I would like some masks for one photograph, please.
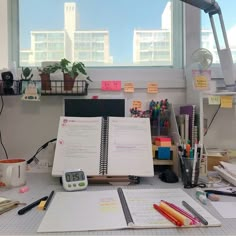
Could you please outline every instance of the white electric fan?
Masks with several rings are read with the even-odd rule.
[[[198,66],[199,71],[206,70],[212,65],[213,57],[212,53],[207,49],[203,48],[200,48],[196,50],[192,53],[192,63],[196,63],[197,67]]]

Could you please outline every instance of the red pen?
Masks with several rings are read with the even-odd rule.
[[[182,226],[183,224],[178,220],[171,215],[167,212],[159,207],[157,204],[153,204],[154,209],[156,210],[162,215],[174,224],[178,226]]]
[[[160,200],[171,207],[175,210],[182,214],[183,215],[187,217],[191,220],[192,220],[192,224],[199,224],[200,222],[199,220],[184,210],[175,205],[175,204],[167,202],[168,201]]]

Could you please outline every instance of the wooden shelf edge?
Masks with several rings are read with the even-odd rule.
[[[165,160],[153,159],[153,165],[174,165],[174,164],[173,160]]]

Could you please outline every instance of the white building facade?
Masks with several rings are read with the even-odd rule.
[[[79,30],[79,25],[78,16],[76,8],[76,3],[64,3],[64,30],[60,31],[31,31],[31,49],[20,49],[20,66],[40,66],[42,61],[58,61],[63,58],[66,58],[71,61],[83,61],[86,65],[95,64],[101,65],[106,64],[110,64],[112,61],[112,57],[110,56],[109,37],[109,32],[104,30],[94,31]]]

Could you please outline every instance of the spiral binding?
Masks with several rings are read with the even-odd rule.
[[[103,118],[102,122],[101,141],[100,159],[99,174],[103,174],[101,175],[107,174],[108,158],[108,138],[109,128],[108,124],[109,122],[107,117],[107,120]]]
[[[124,195],[122,188],[119,187],[117,190],[120,200],[122,207],[125,217],[127,224],[128,225],[129,225],[134,223],[129,209]]]

